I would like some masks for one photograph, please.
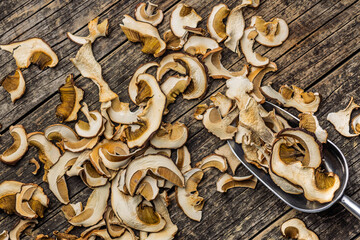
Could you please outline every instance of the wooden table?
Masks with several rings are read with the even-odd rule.
[[[0,87],[0,122],[3,126],[1,130],[0,147],[1,152],[13,143],[8,131],[10,125],[22,124],[28,132],[41,131],[48,125],[58,123],[55,114],[55,107],[60,101],[58,90],[69,73],[74,73],[76,84],[85,90],[85,100],[92,109],[99,109],[97,87],[88,79],[84,79],[69,60],[78,51],[79,46],[69,41],[66,36],[67,31],[81,35],[87,35],[87,22],[99,15],[101,20],[110,18],[110,36],[96,41],[93,48],[95,56],[102,66],[104,78],[123,101],[129,101],[127,90],[128,83],[136,68],[141,64],[155,59],[140,52],[140,45],[128,42],[119,26],[124,14],[133,15],[134,7],[141,1],[96,0],[98,1],[42,0],[0,1],[0,43],[4,44],[33,37],[40,37],[47,41],[58,55],[60,61],[56,68],[43,71],[34,66],[23,71],[27,86],[26,94],[13,105],[4,89]],[[350,169],[350,180],[346,193],[360,202],[360,173],[359,148],[360,138],[345,138],[338,134],[326,119],[327,113],[345,108],[352,95],[360,105],[360,81],[359,77],[360,57],[359,19],[360,2],[355,0],[262,0],[259,9],[246,9],[244,16],[248,19],[254,15],[262,15],[267,21],[273,17],[280,17],[286,20],[290,28],[289,38],[282,46],[275,48],[257,47],[257,51],[275,61],[279,69],[276,73],[267,75],[264,82],[274,82],[276,88],[283,84],[295,84],[310,91],[317,91],[322,95],[323,99],[317,115],[323,127],[328,130],[330,139],[338,145],[347,158]],[[170,210],[172,220],[180,227],[176,239],[281,239],[279,225],[288,218],[297,217],[301,219],[323,239],[355,239],[360,237],[360,222],[338,204],[326,211],[318,214],[306,214],[293,210],[277,198],[259,182],[255,190],[238,188],[223,194],[216,191],[215,183],[220,174],[216,169],[207,171],[199,188],[200,194],[206,201],[203,211],[203,217],[200,223],[189,220],[176,205],[173,195]],[[170,105],[170,112],[165,118],[166,122],[182,121],[189,127],[190,136],[187,145],[195,163],[224,143],[209,133],[193,116],[194,108],[200,103],[209,102],[209,96],[218,91],[224,92],[225,80],[211,80],[206,97],[201,100],[186,101],[179,97],[174,105]],[[24,158],[14,167],[0,163],[0,181],[14,179],[25,182],[34,182],[43,187],[51,200],[50,208],[46,211],[46,217],[40,220],[35,231],[48,234],[55,230],[62,231],[69,227],[60,210],[61,204],[57,201],[49,190],[47,184],[42,182],[42,172],[36,176],[32,176],[33,167],[28,160],[37,155],[36,150],[32,147]],[[77,178],[69,178],[68,182],[72,202],[86,200],[91,191]],[[14,71],[16,67],[11,54],[0,50],[0,68],[1,78]],[[225,67],[235,70],[240,70],[245,60],[224,49],[222,61]],[[216,1],[203,1],[187,0],[205,20]],[[165,20],[159,29],[163,33],[168,27],[170,12],[179,1],[172,0],[156,1],[165,12]],[[8,216],[1,211],[0,216],[0,230],[9,229],[18,219],[17,215]],[[240,1],[230,0],[224,2],[231,8],[235,7]],[[247,170],[241,165],[236,175],[248,175]],[[205,27],[206,20],[200,26]]]

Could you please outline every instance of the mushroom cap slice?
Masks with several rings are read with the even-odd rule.
[[[287,38],[289,34],[289,29],[287,24],[283,19],[279,18],[274,18],[269,21],[271,22],[267,22],[260,16],[253,16],[251,19],[250,27],[255,27],[258,34],[255,40],[259,43],[265,46],[270,47],[275,47],[281,45]]]
[[[217,154],[210,154],[202,159],[201,161],[196,163],[196,167],[197,167],[203,170],[207,168],[211,168],[212,167],[216,168],[222,172],[225,172],[227,169],[227,165],[226,158]]]
[[[25,128],[21,125],[16,125],[10,127],[9,131],[14,140],[13,144],[6,150],[0,155],[0,161],[7,164],[12,165],[16,164],[25,154],[27,151],[28,147],[27,134]]]
[[[82,106],[81,110],[87,119],[88,123],[84,122],[85,121],[79,120],[75,125],[75,130],[79,136],[87,138],[92,138],[98,135],[101,130],[103,126],[103,119],[101,113],[96,110],[94,111],[89,111],[88,107],[86,103],[83,103],[83,108]]]
[[[222,118],[220,113],[218,109],[216,108],[208,108],[205,113],[202,121],[205,128],[211,133],[218,137],[222,140],[231,139],[235,134],[237,130],[237,128],[231,125],[230,125],[238,115],[239,112],[238,109],[233,110],[233,111],[223,118]]]
[[[257,183],[257,179],[256,177],[252,175],[240,177],[235,177],[230,175],[226,173],[224,173],[218,180],[216,183],[218,193],[219,192],[227,192],[229,189],[237,187],[245,187],[254,189],[255,188]]]
[[[180,38],[187,34],[187,30],[183,27],[189,26],[188,27],[196,28],[198,23],[202,20],[202,17],[196,13],[196,11],[191,7],[185,4],[181,3],[179,3],[172,12],[171,14],[170,21],[170,27],[174,35]]]
[[[30,184],[26,184],[22,186],[21,191],[16,194],[16,198],[15,207],[17,213],[21,216],[27,219],[32,219],[37,218],[37,215],[35,211],[30,207],[29,202],[29,201],[33,195],[37,188],[37,185]]]
[[[177,72],[180,74],[185,75],[187,71],[187,70],[183,65],[176,61],[175,62],[175,57],[177,58],[185,56],[185,54],[178,52],[174,53],[168,54],[167,55],[163,57],[159,64],[159,66],[157,70],[156,77],[157,81],[161,82],[162,79],[165,74],[170,70],[172,70]]]
[[[184,173],[185,179],[185,187],[177,187],[175,191],[176,200],[179,206],[187,216],[191,219],[200,222],[202,215],[202,210],[204,203],[204,198],[200,197],[198,192],[197,187],[203,177],[204,174],[202,170],[198,168],[194,168]]]
[[[150,144],[156,148],[163,149],[163,148],[168,149],[176,149],[181,147],[185,144],[188,137],[188,130],[185,124],[178,122],[177,122],[173,124],[167,123],[163,123],[161,127],[156,132],[150,140]]]
[[[165,31],[163,35],[163,38],[166,44],[166,48],[174,51],[178,51],[179,50],[183,47],[187,40],[187,35],[184,35],[186,36],[180,38],[174,35],[170,28],[169,30]]]
[[[109,26],[108,19],[105,19],[102,23],[98,24],[99,17],[96,17],[96,18],[92,20],[88,23],[89,35],[85,37],[82,37],[74,35],[69,32],[67,33],[67,37],[72,41],[78,44],[83,45],[89,42],[93,43],[98,37],[104,37],[108,35],[108,28]]]
[[[82,180],[87,186],[91,188],[95,188],[100,186],[104,186],[108,181],[108,178],[103,176],[99,174],[93,166],[90,161],[88,161],[83,164],[83,168],[79,173],[80,176]]]
[[[52,141],[59,141],[57,142],[64,141],[77,141],[79,140],[79,136],[75,133],[73,129],[66,125],[62,124],[54,124],[45,128],[44,132],[44,136],[45,136],[47,140]]]
[[[141,42],[143,46],[142,52],[149,54],[153,54],[155,58],[161,56],[165,52],[166,48],[166,44],[161,38],[158,32],[157,28],[148,23],[137,21],[128,15],[125,14],[124,17],[123,22],[120,26],[125,34],[129,41],[134,42]]]
[[[350,127],[349,127],[351,115],[352,111],[359,108],[359,104],[358,106],[354,101],[352,96],[351,99],[349,103],[346,108],[341,110],[337,112],[332,112],[327,115],[327,120],[334,125],[335,129],[342,135],[346,137],[352,137],[359,136],[360,134],[360,133],[359,133],[355,131],[355,133],[350,133]]]
[[[182,173],[184,173],[190,170],[191,168],[191,157],[190,152],[189,152],[187,147],[186,146],[180,147],[182,148],[177,149],[177,155],[176,164],[178,168],[179,168]]]
[[[70,74],[66,79],[66,83],[59,88],[61,103],[61,104],[56,107],[56,115],[60,120],[60,122],[68,122],[73,121],[77,119],[77,114],[79,110],[81,107],[80,102],[83,98],[84,92],[81,88],[76,87],[73,78],[73,74]]]
[[[268,58],[262,56],[254,51],[253,48],[255,42],[255,38],[259,35],[258,34],[255,28],[255,27],[246,28],[240,42],[242,51],[248,63],[249,63],[253,66],[260,67],[267,65],[270,62]]]
[[[326,143],[328,135],[327,131],[320,127],[317,117],[311,113],[302,113],[298,115],[300,120],[299,125],[299,127],[308,130],[309,132],[313,132],[318,140],[322,143]]]
[[[72,164],[71,168],[67,171],[66,170],[66,175],[70,177],[74,176],[78,176],[83,169],[83,165],[84,165],[86,161],[90,160],[90,150],[86,150],[82,152],[81,152],[79,156],[77,157],[76,161]]]
[[[123,221],[123,223],[130,227],[141,231],[152,232],[157,232],[161,230],[165,227],[166,223],[159,213],[155,212],[152,207],[148,206],[141,205],[142,199],[141,195],[136,195],[133,197],[129,195],[125,194],[119,190],[118,185],[120,180],[121,172],[119,172],[116,176],[112,182],[111,189],[111,205],[117,217]]]
[[[92,51],[92,47],[90,41],[81,47],[77,53],[75,58],[70,58],[70,60],[80,72],[82,76],[86,78],[90,78],[99,88],[99,102],[106,102],[111,100],[117,97],[117,95],[110,88],[102,76],[102,70],[100,64],[96,60],[94,56]]]
[[[38,221],[33,219],[29,220],[21,220],[23,219],[19,220],[15,227],[9,232],[9,239],[12,240],[20,240],[20,238],[21,234],[26,230],[24,229],[30,228],[34,228],[37,223],[38,225]]]
[[[184,46],[184,51],[189,54],[192,55],[204,55],[206,54],[208,50],[212,50],[220,47],[219,46],[219,45],[214,39],[206,37],[200,36],[191,36],[187,41]]]
[[[211,38],[215,39],[217,42],[221,42],[225,40],[227,37],[225,24],[223,22],[224,19],[229,15],[230,11],[226,4],[221,3],[213,7],[211,12],[208,18],[207,25],[208,32],[210,33]]]
[[[119,98],[116,98],[111,101],[111,106],[107,111],[111,120],[114,122],[122,124],[132,124],[138,121],[138,115],[142,113],[144,108],[140,107],[137,110],[132,112],[129,107],[129,103],[125,103],[120,101]]]
[[[146,177],[142,179],[136,191],[136,194],[140,194],[142,196],[148,201],[154,200],[157,196],[159,192],[159,188],[157,184],[157,180],[153,177],[149,176],[146,176]]]
[[[14,74],[15,75],[9,75],[5,77],[1,84],[5,90],[9,93],[11,97],[11,100],[14,104],[17,99],[19,99],[25,92],[26,87],[25,85],[25,81],[22,73],[20,69],[17,69]]]
[[[136,6],[135,11],[135,16],[136,20],[144,22],[149,23],[154,26],[155,26],[159,25],[162,21],[164,17],[163,11],[159,9],[157,9],[158,7],[159,6],[148,1],[146,5],[146,3],[140,3]]]
[[[303,194],[303,192],[304,192],[302,188],[293,184],[284,178],[278,176],[271,171],[271,168],[268,168],[269,174],[274,183],[278,186],[285,192],[291,194],[295,194],[295,195],[299,194]]]
[[[31,38],[26,40],[6,45],[0,45],[0,49],[13,53],[13,56],[16,61],[16,65],[20,68],[28,68],[31,63],[38,65],[41,70],[45,69],[47,67],[55,67],[58,62],[58,58],[56,54],[47,43],[43,40],[39,38]]]
[[[62,144],[63,144],[64,149],[73,152],[81,152],[87,149],[93,149],[96,144],[97,144],[99,140],[99,136],[97,136],[93,138],[84,138],[80,140],[75,140],[73,141],[66,139],[65,138]]]
[[[304,222],[297,218],[292,218],[282,223],[281,227],[281,231],[284,237],[288,238],[297,239],[317,240],[319,240],[318,236],[312,231],[308,229],[307,228]]]
[[[11,181],[7,180],[9,181],[5,181],[0,184],[0,209],[4,210],[5,213],[10,214],[16,213],[15,204],[16,198],[16,194],[20,192],[22,187],[25,184],[17,181]]]
[[[233,101],[221,93],[219,92],[215,93],[217,94],[211,96],[210,99],[216,107],[218,107],[222,117],[224,117],[230,113],[234,106]]]
[[[145,156],[146,155],[156,154],[160,154],[170,158],[171,156],[171,149],[156,149],[152,147],[148,147],[144,153],[143,155]]]
[[[224,145],[215,150],[215,154],[217,154],[221,156],[225,157],[233,174],[235,174],[236,170],[240,164],[240,160],[235,156],[228,144],[224,144]]]
[[[124,168],[129,162],[132,156],[133,156],[137,153],[136,152],[130,153],[128,146],[124,143],[119,141],[111,141],[99,147],[98,153],[102,163],[104,164],[104,166],[112,170],[119,170],[120,168]]]

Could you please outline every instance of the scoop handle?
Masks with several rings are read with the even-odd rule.
[[[353,200],[348,196],[344,194],[340,200],[340,203],[350,212],[360,220],[360,205],[356,202]]]

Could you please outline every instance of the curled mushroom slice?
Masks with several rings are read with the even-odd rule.
[[[238,115],[238,109],[236,109],[223,118],[222,118],[220,113],[218,109],[216,108],[211,108],[207,110],[206,111],[203,118],[203,124],[206,129],[211,133],[220,138],[221,140],[230,139],[234,136],[237,130],[237,128],[231,125],[230,125]]]
[[[198,195],[197,187],[202,179],[204,174],[202,170],[198,168],[193,168],[184,174],[185,180],[185,187],[177,187],[175,191],[176,200],[178,205],[189,218],[196,221],[200,221],[202,216],[202,210],[204,203],[204,199]]]
[[[159,25],[162,21],[164,16],[162,10],[158,9],[158,5],[155,4],[148,1],[146,5],[146,3],[139,3],[136,7],[135,12],[135,16],[136,20],[144,22],[149,23],[154,26],[155,26]]]
[[[175,61],[175,57],[177,58],[186,56],[182,53],[177,53],[179,52],[175,53],[168,54],[164,57],[162,59],[157,70],[156,77],[157,81],[161,82],[161,81],[163,77],[168,71],[172,70],[177,72],[180,74],[185,75],[187,71],[185,67],[181,64],[179,62]]]
[[[215,150],[215,154],[217,154],[226,158],[227,162],[229,165],[230,169],[231,169],[233,174],[235,174],[236,170],[240,164],[240,160],[235,156],[228,144],[226,144]]]
[[[34,228],[37,223],[38,225],[38,221],[36,220],[22,220],[22,219],[18,221],[18,222],[15,226],[9,233],[9,239],[12,240],[20,240],[20,237],[23,232],[28,228]]]
[[[99,139],[99,137],[97,136],[93,138],[84,138],[80,140],[72,140],[64,139],[63,144],[64,149],[73,152],[81,152],[87,149],[93,149],[96,144],[98,143]]]
[[[73,121],[77,119],[77,114],[79,110],[81,107],[80,102],[83,98],[84,91],[80,88],[76,87],[73,78],[73,74],[70,74],[66,79],[66,83],[59,88],[61,103],[61,104],[56,107],[56,115],[60,120],[60,122],[68,122]]]
[[[253,47],[255,42],[255,38],[256,38],[258,34],[254,26],[249,28],[245,29],[244,34],[242,37],[240,42],[242,51],[248,63],[250,63],[252,66],[261,67],[266,65],[269,64],[269,59],[260,55],[259,53],[254,52]]]
[[[103,117],[105,122],[104,125],[104,133],[103,133],[105,138],[109,140],[112,139],[115,134],[115,126],[112,122],[109,116],[107,111],[111,106],[111,101],[108,102],[102,103],[101,104],[100,110],[102,117]]]
[[[196,163],[196,167],[200,168],[201,169],[212,168],[212,167],[216,168],[222,172],[226,171],[227,169],[227,165],[226,158],[222,156],[215,154],[211,154],[201,160],[200,162]]]
[[[17,213],[21,216],[27,219],[32,219],[37,218],[37,215],[35,211],[30,207],[29,202],[37,188],[37,185],[29,184],[27,184],[22,186],[21,191],[16,194],[16,198],[15,207]]]
[[[351,126],[354,132],[358,134],[360,134],[360,114],[356,116],[352,119],[351,124]]]
[[[37,175],[38,172],[40,168],[40,165],[38,161],[34,158],[33,158],[29,160],[29,163],[31,163],[35,165],[35,168],[33,172],[32,173],[33,175]]]
[[[292,107],[296,108],[299,112],[312,112],[312,113],[316,112],[319,106],[321,98],[319,93],[306,92],[302,89],[293,85],[290,87],[286,85],[281,86],[278,92],[273,89],[270,85],[260,87],[261,91],[266,97],[277,100],[280,103],[285,107]]]
[[[120,180],[121,172],[119,172],[116,176],[112,182],[111,189],[111,205],[117,217],[123,221],[123,223],[130,227],[141,231],[152,232],[157,232],[163,229],[166,223],[159,213],[156,212],[151,206],[142,204],[142,197],[139,195],[132,196],[125,194],[119,190],[118,185]]]
[[[83,103],[83,108],[82,106],[81,110],[87,119],[88,123],[81,120],[78,121],[75,125],[75,130],[79,136],[87,138],[92,138],[98,135],[103,126],[103,119],[101,114],[97,110],[93,111],[89,111],[88,107],[86,103]]]
[[[281,227],[281,231],[284,237],[288,238],[297,239],[317,240],[319,240],[318,236],[312,231],[308,229],[307,228],[304,222],[297,218],[292,218],[282,223]]]
[[[289,34],[289,29],[287,24],[283,19],[279,18],[274,18],[269,21],[271,22],[267,22],[260,16],[253,16],[251,19],[250,27],[255,27],[258,34],[255,40],[259,43],[265,46],[272,47],[278,46],[282,44],[287,38]]]
[[[176,149],[181,147],[185,144],[188,137],[188,130],[185,124],[178,122],[177,122],[173,124],[167,123],[163,123],[159,130],[157,130],[153,137],[150,140],[150,144],[156,148],[160,148],[160,149],[164,148],[169,149]]]
[[[83,165],[84,165],[86,161],[90,160],[90,152],[92,151],[86,150],[82,152],[81,152],[79,156],[78,156],[76,160],[72,165],[70,169],[66,172],[66,175],[70,177],[74,176],[78,176],[83,169]]]
[[[126,166],[130,160],[130,158],[136,154],[136,152],[130,153],[129,149],[125,143],[118,141],[110,141],[99,148],[98,153],[102,163],[104,164],[104,166],[112,170],[117,170]]]
[[[79,139],[78,135],[69,127],[65,125],[61,124],[54,124],[45,128],[44,133],[45,138],[50,141],[55,141],[59,142],[64,141],[78,141]]]
[[[25,184],[17,181],[3,181],[0,185],[0,209],[2,209],[5,213],[10,214],[16,213],[15,204],[16,198],[16,194],[20,192],[22,187]]]
[[[172,12],[171,14],[170,21],[170,27],[175,36],[179,37],[180,38],[187,34],[187,30],[183,27],[189,26],[188,27],[196,28],[198,23],[202,20],[201,16],[197,14],[195,10],[191,7],[185,4],[181,3],[179,3]]]
[[[56,54],[47,43],[43,40],[39,38],[32,38],[19,42],[15,42],[11,44],[5,45],[0,45],[0,49],[13,53],[13,56],[16,61],[16,65],[20,68],[28,68],[31,63],[38,65],[41,70],[43,70],[47,67],[55,67],[58,62],[58,58]]]
[[[213,7],[211,12],[208,18],[207,25],[208,32],[210,33],[210,36],[218,42],[220,42],[224,41],[227,37],[225,24],[223,22],[224,19],[229,15],[230,11],[226,4],[221,3]]]
[[[9,131],[14,140],[13,144],[6,150],[0,155],[0,161],[7,164],[12,165],[16,164],[25,154],[27,151],[28,147],[27,134],[25,128],[21,125],[16,125],[10,127]]]
[[[245,187],[254,189],[256,186],[257,182],[257,178],[252,175],[241,177],[235,177],[230,175],[226,173],[224,173],[218,180],[216,183],[218,192],[227,192],[229,189],[237,187]]]
[[[355,133],[350,133],[350,129],[349,125],[352,111],[359,108],[359,104],[358,106],[354,101],[352,96],[351,99],[349,103],[346,108],[341,110],[337,112],[332,112],[327,115],[327,120],[334,125],[335,129],[342,135],[346,137],[350,137],[359,136],[360,134],[355,131]]]
[[[320,127],[317,117],[311,113],[302,113],[298,115],[300,120],[299,125],[300,128],[303,128],[315,134],[316,138],[322,143],[326,143],[328,135],[327,131]]]
[[[137,104],[136,99],[136,97],[138,93],[138,89],[136,83],[137,79],[139,75],[147,72],[147,70],[151,68],[156,66],[157,68],[159,65],[159,64],[155,62],[150,62],[140,66],[135,72],[132,77],[129,84],[128,89],[129,96],[133,103]]]
[[[150,201],[155,199],[159,192],[159,188],[157,184],[157,180],[154,178],[150,176],[146,176],[146,177],[142,179],[136,191],[136,194],[140,194],[142,196],[148,201]]]
[[[295,194],[295,195],[299,194],[303,194],[303,189],[300,187],[293,184],[284,178],[278,176],[271,171],[271,168],[268,169],[269,173],[269,174],[274,183],[278,186],[285,192],[291,194]]]
[[[209,107],[206,103],[205,104],[201,104],[197,106],[195,111],[194,114],[193,113],[195,119],[198,120],[203,120],[203,115],[205,112]]]
[[[172,103],[175,102],[176,98],[179,94],[184,92],[187,87],[190,83],[191,79],[189,76],[182,77],[178,76],[171,76],[165,80],[161,85],[160,87],[163,93],[165,94],[166,98],[166,106],[163,114],[167,114],[169,111],[167,107]]]
[[[124,15],[123,24],[119,24],[129,41],[134,42],[141,42],[143,46],[141,51],[148,54],[152,54],[156,57],[159,57],[165,52],[166,48],[166,44],[161,38],[158,31],[155,27],[148,23],[137,21],[128,15]]]
[[[189,54],[192,55],[204,55],[206,54],[208,50],[212,50],[217,48],[220,46],[219,45],[214,39],[206,37],[200,36],[191,36],[187,41],[185,45],[184,46],[184,51]]]
[[[9,75],[5,77],[1,84],[6,91],[10,94],[11,98],[11,100],[13,103],[21,97],[25,92],[26,87],[25,85],[25,81],[22,73],[20,69],[17,69],[14,74],[15,75]]]
[[[222,117],[224,117],[230,113],[234,105],[233,102],[233,101],[221,93],[219,92],[216,93],[216,94],[210,97],[210,99],[216,107],[218,107]]]
[[[99,17],[96,17],[96,18],[92,20],[88,23],[89,35],[85,37],[82,37],[74,35],[69,32],[67,33],[67,37],[72,41],[78,44],[83,45],[89,42],[93,43],[98,37],[103,37],[107,36],[108,32],[109,22],[108,24],[108,19],[105,19],[102,23],[98,24]]]
[[[144,153],[143,155],[146,156],[144,155],[158,154],[163,155],[170,158],[171,156],[171,149],[156,149],[152,147],[148,147]]]
[[[104,186],[108,181],[108,178],[101,175],[100,175],[92,165],[91,162],[88,161],[83,164],[83,168],[79,173],[80,176],[82,180],[87,186],[91,188],[95,188],[100,186]]]
[[[92,51],[92,47],[90,41],[81,47],[77,53],[75,58],[70,58],[70,60],[80,72],[82,76],[86,78],[90,78],[99,88],[99,102],[106,102],[111,100],[117,97],[117,95],[110,88],[102,76],[102,70],[100,64],[96,60],[94,56]]]
[[[201,97],[206,93],[207,85],[207,76],[205,68],[201,62],[195,57],[185,55],[181,56],[174,56],[174,60],[180,61],[184,63],[187,70],[188,75],[191,79],[191,81],[189,85],[183,94],[183,98],[188,100],[192,99],[196,99]]]
[[[129,107],[129,103],[125,103],[120,101],[119,98],[116,98],[111,101],[111,106],[108,110],[108,112],[110,119],[114,122],[122,124],[132,124],[136,122],[137,122],[138,116],[138,115],[142,113],[143,109],[142,107],[139,108],[135,111],[131,111]]]
[[[163,35],[164,40],[166,44],[166,48],[172,50],[177,51],[181,49],[183,47],[187,40],[187,35],[184,35],[186,36],[180,38],[174,35],[172,31],[170,29],[166,31],[165,31]]]
[[[182,173],[184,173],[191,169],[191,157],[190,153],[187,148],[188,147],[184,146],[178,149],[177,150],[177,155],[176,164],[179,169]]]

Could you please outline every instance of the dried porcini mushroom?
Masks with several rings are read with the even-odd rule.
[[[231,125],[231,124],[238,115],[238,110],[236,109],[227,115],[223,118],[222,118],[220,113],[218,109],[216,108],[208,108],[205,113],[202,121],[204,126],[208,131],[216,136],[222,140],[231,139],[235,134],[237,130],[237,128]]]
[[[9,239],[12,240],[20,240],[20,237],[23,232],[28,228],[34,228],[37,223],[38,225],[38,221],[36,220],[22,220],[22,219],[18,221],[18,222],[15,226],[9,233]]]
[[[112,122],[109,116],[107,111],[111,106],[111,101],[107,102],[101,103],[100,110],[100,112],[102,116],[104,119],[104,131],[103,133],[105,138],[109,140],[113,138],[116,133],[115,129],[115,125]]]
[[[119,24],[129,41],[134,42],[141,42],[143,46],[141,51],[148,54],[152,54],[156,57],[159,57],[165,52],[166,48],[166,44],[161,38],[158,31],[155,27],[148,23],[137,21],[128,15],[124,15],[123,24]]]
[[[259,43],[265,46],[270,47],[275,47],[281,45],[287,38],[289,34],[289,29],[287,24],[283,19],[279,18],[274,18],[269,21],[271,22],[267,22],[260,16],[253,16],[251,19],[250,27],[255,27],[258,34],[255,40]]]
[[[228,144],[226,144],[222,146],[215,150],[215,154],[217,154],[226,158],[227,161],[233,174],[235,174],[237,168],[240,164],[240,160],[235,156],[230,147]]]
[[[281,231],[284,237],[288,238],[297,239],[315,240],[319,240],[318,236],[312,231],[308,229],[303,221],[297,218],[292,218],[282,223],[281,227]]]
[[[130,158],[136,154],[138,153],[135,151],[131,153],[130,153],[129,149],[125,143],[118,141],[109,141],[98,148],[93,150],[94,151],[98,150],[98,154],[104,166],[112,170],[118,170],[126,166],[130,160]],[[93,153],[90,157],[95,156]]]
[[[158,5],[152,3],[148,1],[146,5],[146,3],[139,3],[136,7],[135,12],[135,16],[136,20],[144,22],[149,23],[154,26],[155,26],[159,25],[162,21],[164,16],[162,10],[158,9]]]
[[[52,141],[60,142],[63,141],[78,141],[79,139],[78,135],[77,135],[73,129],[65,125],[61,124],[54,124],[45,128],[44,132],[44,136],[45,136],[47,140]]]
[[[129,103],[125,103],[120,101],[119,98],[116,98],[111,101],[111,105],[107,112],[111,120],[114,122],[122,124],[132,124],[136,122],[137,122],[138,116],[140,114],[144,111],[142,107],[139,108],[135,111],[131,111],[129,107]]]
[[[208,18],[207,25],[208,32],[210,33],[210,36],[218,42],[220,42],[224,41],[227,37],[225,24],[223,22],[224,19],[229,15],[230,11],[226,4],[221,3],[213,7],[211,12]]]
[[[108,178],[103,176],[99,174],[93,166],[90,161],[86,161],[83,165],[83,168],[84,169],[80,170],[79,175],[84,183],[85,184],[89,187],[91,188],[95,188],[100,186],[104,186],[108,181]]]
[[[14,59],[16,60],[16,64],[18,68],[28,68],[30,65],[32,63],[39,66],[40,69],[43,70],[47,67],[55,67],[58,62],[58,57],[48,44],[43,40],[39,38],[31,38],[26,40],[6,45],[0,45],[0,48],[13,54]]]
[[[37,188],[37,185],[28,184],[21,186],[21,191],[17,193],[16,192],[16,197],[15,208],[17,213],[21,216],[27,219],[32,219],[37,218],[37,215],[35,211],[30,207],[29,202],[29,201],[33,195]]]
[[[80,102],[83,98],[84,92],[81,88],[76,87],[73,78],[73,74],[70,74],[66,79],[66,83],[59,88],[61,103],[61,104],[56,107],[56,115],[60,120],[60,122],[68,122],[73,121],[77,119],[77,113],[81,107]]]
[[[182,148],[177,149],[177,155],[176,164],[179,169],[182,173],[184,173],[191,169],[191,156],[186,146],[180,147]]]
[[[117,97],[117,95],[110,88],[102,76],[102,69],[100,65],[96,60],[94,56],[92,51],[92,47],[90,41],[81,47],[77,53],[75,58],[70,58],[70,60],[80,72],[83,77],[89,78],[98,86],[99,90],[99,102],[107,102]]]
[[[260,67],[267,65],[270,62],[268,58],[262,56],[258,53],[254,52],[253,47],[255,42],[255,38],[256,38],[258,34],[254,26],[249,28],[245,29],[244,33],[240,41],[242,51],[248,63],[249,63],[253,66]]]
[[[166,48],[172,50],[177,51],[181,49],[184,45],[185,44],[187,39],[187,35],[184,35],[186,36],[180,38],[174,35],[173,33],[170,29],[166,31],[165,31],[163,35],[164,40],[166,44]]]
[[[82,37],[74,35],[69,32],[67,33],[67,37],[72,41],[78,44],[83,45],[87,43],[88,42],[92,43],[99,37],[106,37],[108,34],[108,28],[109,26],[108,19],[105,19],[102,23],[98,24],[99,17],[96,17],[96,18],[92,20],[88,23],[89,35],[85,37]]]
[[[81,152],[87,149],[91,149],[98,143],[99,139],[99,137],[97,136],[93,138],[84,138],[80,140],[72,140],[64,139],[63,143],[63,148],[66,150],[73,152]]]
[[[83,108],[82,106],[81,110],[85,116],[88,122],[83,122],[85,121],[79,120],[75,125],[75,130],[79,136],[86,138],[92,138],[98,135],[101,130],[102,130],[103,126],[103,119],[101,114],[97,110],[93,111],[89,111],[88,107],[86,103],[83,103]]]
[[[181,3],[179,3],[172,12],[171,14],[170,21],[170,27],[174,35],[180,38],[184,37],[188,32],[184,27],[188,26],[189,27],[196,28],[198,23],[202,20],[202,17],[196,13],[196,11],[191,7],[185,4]]]
[[[167,123],[163,123],[161,127],[157,130],[153,137],[150,140],[150,144],[156,148],[160,148],[160,149],[164,148],[169,149],[176,149],[181,147],[185,144],[188,137],[188,130],[185,124],[178,122],[177,122],[173,124]]]
[[[224,173],[218,180],[216,183],[218,193],[219,192],[227,192],[229,189],[237,187],[245,187],[254,189],[256,186],[257,182],[257,178],[252,175],[241,177],[235,177],[230,175],[226,173]]]
[[[13,144],[6,150],[0,155],[0,161],[7,164],[12,165],[16,164],[25,154],[28,148],[27,135],[25,128],[21,125],[16,125],[10,127],[9,131],[14,140]]]
[[[25,85],[25,81],[22,73],[20,69],[17,69],[14,74],[15,75],[10,75],[6,76],[3,80],[1,84],[6,91],[10,94],[11,98],[11,100],[13,103],[21,97],[25,92],[26,87]]]
[[[227,169],[227,165],[226,158],[222,156],[215,154],[211,154],[206,157],[204,157],[201,161],[196,163],[196,167],[201,169],[203,170],[207,168],[212,168],[212,167],[216,168],[222,172],[226,171]]]
[[[145,155],[158,154],[163,155],[170,158],[171,156],[171,149],[156,149],[152,147],[148,147],[144,153],[143,152],[144,157]]]
[[[195,111],[194,114],[193,113],[195,119],[198,120],[203,120],[203,115],[205,112],[209,107],[206,103],[205,104],[201,104],[197,106]]]
[[[175,61],[175,58],[183,57],[186,56],[182,53],[176,52],[178,53],[172,53],[167,55],[163,57],[159,64],[159,66],[157,70],[156,77],[157,81],[161,82],[162,78],[168,71],[172,70],[177,72],[180,74],[184,75],[187,73],[187,69],[181,64],[179,62]]]
[[[313,113],[316,112],[319,106],[321,98],[319,93],[306,92],[302,89],[293,85],[290,87],[286,85],[281,86],[278,92],[273,89],[270,85],[260,87],[261,91],[266,97],[277,100],[281,104],[285,107],[294,107],[299,111],[304,113],[309,112]]]
[[[220,47],[219,46],[219,45],[214,39],[206,37],[200,36],[191,36],[187,41],[185,45],[184,46],[184,51],[189,54],[192,55],[204,55],[209,51],[207,50],[212,50]]]
[[[184,29],[188,31],[190,33],[192,33],[196,35],[205,36],[206,32],[206,30],[202,28],[198,27],[199,28],[188,27],[190,26],[185,26]]]
[[[230,113],[234,105],[232,100],[227,97],[219,92],[216,93],[216,94],[210,97],[210,99],[217,108],[218,108],[220,112],[222,117],[224,117]]]
[[[40,165],[38,161],[34,158],[33,158],[29,160],[29,163],[31,163],[35,165],[35,168],[33,172],[32,173],[33,175],[37,175],[38,172],[40,168]]]
[[[337,112],[332,112],[328,114],[327,119],[330,123],[332,123],[337,131],[342,135],[346,137],[352,137],[359,136],[360,134],[359,132],[355,131],[354,132],[356,133],[350,133],[350,127],[349,127],[351,115],[352,111],[359,108],[359,104],[358,106],[354,101],[352,96],[351,99],[349,103],[346,108]]]
[[[184,180],[183,175],[171,159],[162,155],[146,155],[148,156],[141,157],[134,160],[128,165],[126,172],[125,183],[126,181],[126,186],[131,196],[133,196],[141,180],[146,176],[148,172],[152,172],[155,175],[175,184],[175,185],[180,187],[184,186]]]
[[[184,173],[185,181],[185,187],[176,187],[175,192],[176,199],[179,206],[187,216],[191,219],[196,221],[200,221],[202,216],[202,210],[204,203],[204,199],[198,195],[197,187],[202,179],[204,174],[202,170],[198,168],[194,168]]]
[[[136,191],[136,194],[140,194],[142,196],[148,201],[154,200],[158,194],[159,193],[159,189],[157,185],[157,180],[154,178],[150,176],[146,176],[146,177],[142,179]]]
[[[163,93],[165,94],[166,98],[166,106],[164,112],[165,115],[169,112],[168,108],[167,108],[170,104],[175,102],[176,98],[179,94],[184,92],[187,87],[190,83],[191,79],[189,76],[179,77],[181,76],[170,76],[162,83],[160,87]]]
[[[300,120],[299,125],[300,128],[303,128],[315,134],[316,138],[322,143],[326,143],[328,135],[327,131],[320,127],[317,117],[311,113],[302,113],[298,115]]]
[[[271,171],[271,168],[268,168],[268,171],[270,176],[274,183],[278,186],[285,192],[291,194],[296,194],[294,195],[303,194],[303,192],[304,192],[302,188],[293,184],[284,178],[278,176]]]

